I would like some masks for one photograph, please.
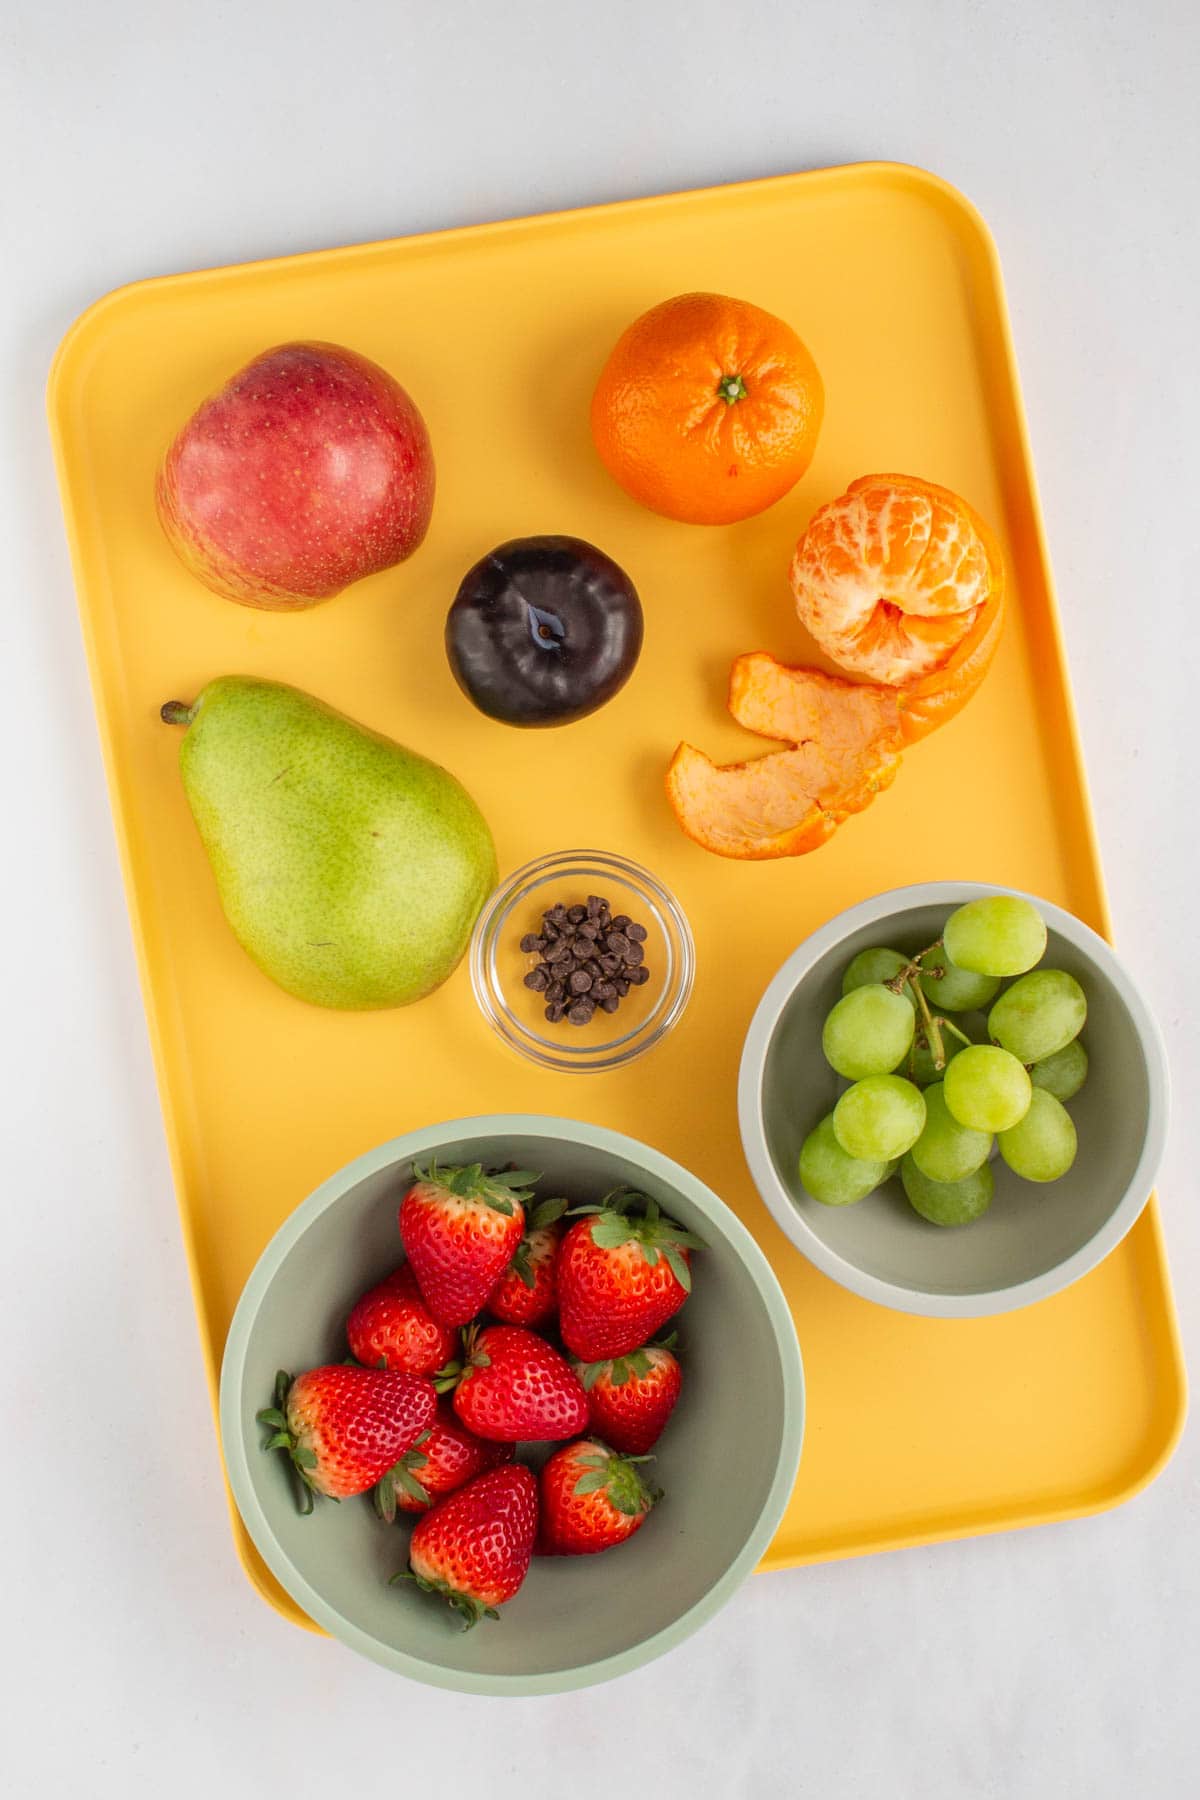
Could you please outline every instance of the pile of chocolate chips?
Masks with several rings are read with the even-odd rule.
[[[527,934],[519,941],[522,952],[539,956],[539,961],[524,977],[525,986],[545,996],[545,1018],[554,1024],[564,1019],[580,1027],[591,1021],[597,1008],[613,1014],[632,987],[644,984],[649,978],[643,947],[647,937],[647,929],[624,914],[612,915],[607,899],[590,894],[585,905],[556,905],[544,911],[540,931]]]

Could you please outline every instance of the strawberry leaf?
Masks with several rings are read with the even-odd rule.
[[[531,1269],[528,1239],[523,1238],[517,1248],[509,1267],[529,1290],[533,1290],[536,1285],[535,1272]]]
[[[393,1492],[393,1514],[394,1512],[394,1490],[396,1483],[411,1497],[423,1505],[429,1505],[430,1495],[427,1489],[404,1463],[403,1459],[391,1472],[388,1482]]]
[[[591,1238],[594,1245],[600,1249],[617,1249],[637,1236],[634,1227],[620,1215],[604,1212],[597,1217],[591,1228]]]
[[[686,1293],[690,1294],[692,1286],[690,1269],[686,1260],[675,1245],[669,1245],[664,1248],[664,1256],[676,1280]]]
[[[604,1361],[576,1365],[577,1375],[585,1391],[590,1390],[602,1374],[607,1365]]]
[[[449,1392],[457,1385],[463,1372],[461,1363],[456,1360],[444,1365],[431,1376],[436,1393],[441,1394]]]
[[[579,1496],[598,1491],[608,1485],[608,1475],[606,1469],[600,1468],[588,1472],[579,1477],[573,1489],[574,1494]]]
[[[293,1452],[293,1460],[302,1471],[315,1469],[319,1463],[316,1453],[310,1448],[305,1446],[296,1446]]]
[[[256,1415],[257,1421],[265,1425],[272,1426],[279,1430],[287,1431],[287,1422],[285,1416],[278,1408],[271,1407],[259,1411]]]
[[[389,1471],[376,1485],[372,1492],[372,1501],[376,1514],[385,1524],[394,1523],[397,1508],[396,1504],[395,1483],[393,1479],[394,1471]]]
[[[441,1166],[434,1161],[427,1165],[413,1164],[413,1177],[416,1182],[440,1187],[460,1198],[478,1200],[505,1216],[512,1216],[517,1206],[523,1207],[540,1176],[533,1171],[521,1170],[489,1174],[479,1162],[459,1167]]]
[[[562,1217],[567,1209],[567,1201],[562,1198],[548,1198],[539,1202],[532,1214],[529,1223],[530,1229],[544,1229]]]

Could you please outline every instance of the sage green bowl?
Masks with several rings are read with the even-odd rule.
[[[462,1119],[413,1131],[353,1161],[304,1201],[272,1238],[247,1283],[230,1326],[221,1376],[220,1425],[228,1476],[238,1509],[260,1554],[286,1590],[315,1621],[352,1648],[394,1671],[437,1686],[484,1694],[537,1695],[581,1687],[629,1672],[676,1645],[719,1610],[764,1554],[791,1495],[801,1452],[804,1416],[804,1376],[794,1326],[778,1282],[752,1237],[728,1207],[697,1178],[664,1155],[630,1138],[594,1125],[552,1117],[504,1115]],[[402,1260],[396,1211],[414,1161],[434,1157],[445,1163],[513,1164],[543,1172],[546,1191],[589,1202],[620,1183],[637,1186],[709,1246],[693,1258],[694,1292],[678,1317],[684,1378],[682,1397],[656,1452],[653,1476],[666,1495],[634,1539],[600,1556],[538,1560],[500,1618],[462,1632],[446,1606],[407,1584],[388,1587],[388,1576],[406,1566],[408,1525],[382,1526],[366,1499],[318,1503],[311,1517],[299,1515],[285,1457],[265,1453],[255,1411],[268,1404],[277,1369],[296,1371],[347,1356],[343,1322],[357,1297]]]
[[[912,1210],[896,1177],[859,1203],[834,1208],[814,1200],[799,1180],[801,1143],[846,1086],[826,1063],[821,1046],[822,1023],[839,996],[844,968],[860,950],[879,945],[913,954],[936,940],[953,908],[980,895],[1018,891],[975,883],[935,882],[885,892],[837,916],[798,947],[769,984],[747,1032],[739,1076],[739,1117],[745,1154],[759,1192],[786,1235],[823,1272],[861,1297],[907,1312],[949,1318],[998,1314],[1050,1297],[1090,1271],[1129,1231],[1150,1195],[1164,1148],[1169,1106],[1168,1068],[1160,1034],[1147,1004],[1110,945],[1083,922],[1051,903],[1026,894],[1047,921],[1048,943],[1042,966],[1067,970],[1082,984],[1088,999],[1088,1018],[1081,1037],[1089,1056],[1088,1081],[1068,1106],[1078,1132],[1078,1156],[1067,1176],[1046,1185],[1022,1181],[994,1156],[995,1198],[980,1220],[954,1229],[932,1225]],[[984,1014],[970,1014],[973,1037],[985,1037]]]

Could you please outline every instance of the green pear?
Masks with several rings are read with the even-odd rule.
[[[172,701],[161,709],[164,721],[188,726],[179,751],[183,783],[233,934],[261,970],[290,994],[316,1005],[347,1010],[402,1006],[426,996],[449,976],[464,953],[474,921],[497,878],[495,850],[487,824],[463,786],[440,766],[358,724],[296,688],[265,680],[228,675],[208,683],[192,705]]]

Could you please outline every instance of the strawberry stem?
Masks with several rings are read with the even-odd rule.
[[[317,1466],[316,1454],[310,1449],[298,1444],[288,1423],[287,1414],[288,1397],[294,1380],[288,1372],[279,1370],[276,1376],[273,1393],[274,1405],[257,1411],[256,1420],[270,1429],[272,1434],[262,1447],[267,1451],[279,1449],[287,1453],[297,1479],[296,1492],[298,1509],[303,1517],[314,1511],[314,1490],[309,1471]]]

